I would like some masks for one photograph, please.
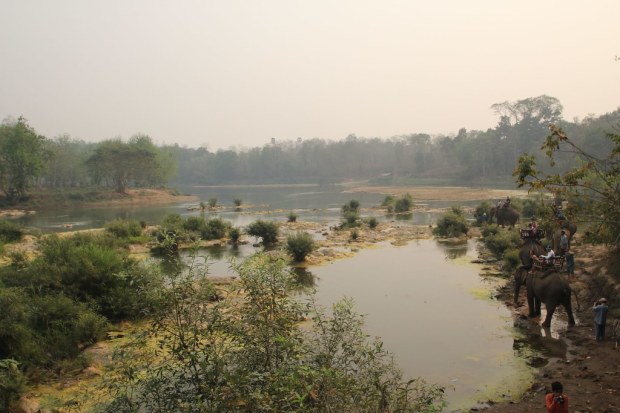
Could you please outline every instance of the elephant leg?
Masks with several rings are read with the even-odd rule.
[[[536,300],[533,294],[532,294],[528,291],[527,297],[529,312],[529,317],[535,317],[541,313],[537,314],[536,311]],[[540,309],[540,304],[539,307]]]
[[[541,302],[538,298],[534,296],[534,312],[535,316],[540,316],[541,314]]]
[[[546,309],[547,311],[545,319],[542,325],[544,327],[549,328],[551,324],[551,320],[556,307],[556,304],[552,304],[550,305],[546,305]]]
[[[575,321],[572,310],[570,295],[565,301],[563,304],[567,313],[568,319],[568,325],[572,326],[576,324]]]

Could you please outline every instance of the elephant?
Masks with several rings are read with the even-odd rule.
[[[546,251],[539,241],[530,238],[525,240],[523,245],[519,248],[519,257],[521,261],[522,267],[528,270],[532,267],[533,263],[532,261],[531,252],[533,251],[535,255],[539,256],[545,254]]]
[[[545,329],[550,327],[551,320],[557,306],[563,304],[568,316],[568,323],[570,326],[575,325],[575,321],[572,310],[571,299],[571,290],[570,286],[564,277],[554,268],[529,274],[527,268],[521,267],[516,270],[514,277],[515,281],[514,294],[514,300],[517,305],[520,289],[522,285],[526,286],[529,311],[529,317],[541,316],[541,303],[544,303],[546,308],[546,317],[542,325]]]
[[[519,212],[513,208],[509,207],[502,206],[500,207],[495,207],[491,208],[489,218],[489,223],[493,223],[493,217],[496,216],[498,225],[505,226],[503,225],[508,225],[513,228],[518,221],[519,223]]]

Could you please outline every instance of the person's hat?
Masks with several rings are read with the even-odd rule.
[[[548,245],[544,248],[547,250],[551,250],[551,245]]]
[[[599,302],[604,303],[608,302],[607,301],[607,299],[605,298],[601,298],[600,297]]]

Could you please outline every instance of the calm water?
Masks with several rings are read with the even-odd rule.
[[[383,217],[381,213],[369,209],[380,205],[384,198],[382,194],[368,193],[345,193],[343,187],[337,186],[299,186],[265,187],[250,186],[228,187],[179,187],[182,193],[197,195],[205,203],[212,197],[225,209],[216,213],[205,213],[206,217],[218,216],[229,221],[235,226],[242,227],[258,219],[254,214],[260,211],[260,218],[278,221],[285,221],[289,212],[294,210],[299,220],[317,222],[337,222],[340,218],[340,207],[354,198],[361,203],[362,216],[378,215],[378,219],[398,219],[410,224],[427,224],[436,220],[436,213],[430,212],[423,208],[414,211],[408,216]],[[191,211],[187,208],[198,206],[198,201],[194,203],[159,206],[136,206],[96,208],[55,209],[39,210],[36,214],[20,217],[16,221],[25,226],[38,228],[44,232],[58,232],[102,227],[105,223],[117,218],[141,220],[151,224],[158,224],[167,214],[176,213],[184,216],[199,215],[199,211]],[[429,202],[422,200],[414,200],[423,203],[425,207],[449,207],[450,203],[439,201]],[[243,208],[235,211],[234,199],[241,199]]]
[[[358,312],[366,315],[366,327],[369,335],[381,337],[407,376],[418,377],[446,386],[450,410],[467,407],[501,394],[519,394],[529,382],[530,372],[517,353],[511,315],[504,305],[490,298],[494,286],[479,276],[480,267],[469,263],[475,254],[475,243],[459,247],[443,247],[433,240],[419,240],[398,248],[387,244],[360,251],[353,257],[299,271],[304,284],[316,287],[318,302],[328,307],[345,296],[354,298]],[[383,195],[366,193],[343,193],[340,187],[299,187],[182,188],[183,193],[197,194],[203,202],[214,196],[226,209],[213,215],[230,221],[236,226],[243,226],[259,218],[284,221],[289,211],[294,210],[299,216],[298,220],[330,223],[339,221],[340,206],[353,199],[360,201],[363,215],[375,215],[369,208],[380,205]],[[44,232],[62,231],[100,227],[114,218],[136,219],[158,224],[166,214],[197,215],[198,211],[188,211],[188,205],[59,210],[43,211],[21,219],[22,224],[39,228]],[[231,275],[228,262],[232,256],[240,258],[256,252],[253,247],[246,245],[234,250],[231,246],[209,248],[204,252],[208,257],[210,275]],[[435,212],[417,210],[402,223],[431,224],[437,217]],[[234,210],[233,202],[238,197],[247,207],[240,212]],[[444,202],[426,203],[433,208],[451,206]]]

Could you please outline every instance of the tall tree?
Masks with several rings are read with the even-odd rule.
[[[7,118],[0,126],[0,187],[7,198],[11,201],[24,197],[35,179],[43,170],[46,153],[44,148],[45,137],[37,134],[35,130],[27,124],[26,118],[21,117],[16,121]]]
[[[136,136],[126,143],[119,139],[108,140],[100,143],[92,155],[87,161],[87,166],[94,181],[100,183],[105,181],[112,184],[118,193],[125,193],[129,184],[144,185],[161,182],[164,178],[161,166],[159,162],[157,149],[147,136]]]

